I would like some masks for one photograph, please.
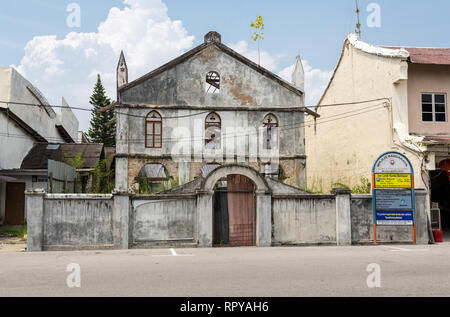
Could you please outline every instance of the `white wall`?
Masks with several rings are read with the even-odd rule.
[[[0,112],[0,170],[11,169],[16,169],[20,168],[22,162],[25,157],[33,146],[35,141],[31,136],[27,134],[11,120],[7,120],[6,114]]]

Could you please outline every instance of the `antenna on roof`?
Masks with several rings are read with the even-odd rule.
[[[355,33],[356,33],[359,39],[361,39],[361,29],[360,16],[360,12],[358,0],[356,0],[356,7],[357,21]]]

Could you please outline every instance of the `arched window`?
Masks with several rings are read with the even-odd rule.
[[[268,149],[269,150],[278,148],[278,120],[276,116],[272,114],[268,114],[264,119],[263,121],[264,131],[264,136],[263,145],[264,149]]]
[[[148,194],[157,192],[165,190],[170,179],[169,174],[166,168],[161,164],[146,164],[142,169],[139,174],[139,175],[136,179],[139,183],[139,194]]]
[[[205,124],[205,148],[210,149],[220,149],[221,147],[221,119],[219,115],[217,113],[213,112],[206,117]]]
[[[162,148],[162,118],[160,114],[155,111],[151,111],[148,115],[146,119],[145,138],[146,148]]]
[[[207,93],[219,93],[220,91],[220,76],[217,72],[213,71],[209,72],[208,72],[206,76],[206,84],[205,89]]]

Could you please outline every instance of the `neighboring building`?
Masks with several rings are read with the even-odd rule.
[[[12,67],[0,67],[0,175],[5,176],[9,171],[19,169],[25,157],[35,144],[41,142],[45,143],[52,142],[60,143],[73,142],[77,139],[78,121],[63,97],[60,113],[55,112],[41,92]],[[31,188],[31,177],[29,183],[14,177],[9,181],[0,182],[0,224],[4,218],[6,208],[23,210],[23,201],[17,201],[16,197],[23,197],[24,188]],[[39,172],[34,179],[40,180]]]
[[[282,178],[291,185],[305,186],[305,179],[304,112],[316,115],[304,106],[303,68],[299,57],[293,76],[294,86],[222,44],[220,34],[212,31],[205,36],[204,43],[157,69],[128,84],[128,69],[122,52],[117,70],[118,102],[115,106],[117,114],[116,188],[120,190],[136,189],[140,180],[147,179],[164,181],[171,179],[183,184],[203,175],[209,164],[218,165],[238,163],[249,166],[261,173],[276,178]],[[279,151],[279,162],[266,163],[260,152],[254,150],[250,144],[260,145],[262,149]],[[234,147],[235,143],[243,149],[243,160],[239,162]],[[240,132],[235,134],[227,133],[231,127]],[[182,153],[174,152],[177,146],[184,148]],[[257,133],[246,133],[247,128]]]
[[[83,193],[90,192],[94,181],[92,173],[96,166],[99,160],[105,159],[105,153],[103,145],[91,143],[87,144],[81,144],[71,143],[67,144],[47,143],[37,143],[33,147],[26,155],[18,169],[5,170],[1,172],[0,187],[2,178],[6,179],[3,183],[6,191],[5,195],[1,195],[2,198],[0,208],[0,225],[6,219],[9,224],[23,224],[25,215],[23,206],[24,200],[24,194],[25,190],[31,190],[42,189],[50,193],[62,188],[74,188],[72,183],[76,182],[76,192]],[[83,161],[83,167],[77,170],[79,177],[75,180],[73,176],[69,177],[71,179],[60,179],[51,175],[51,171],[48,165],[50,160],[64,163],[68,165],[70,159],[74,159],[80,154]],[[66,180],[67,184],[62,184]]]
[[[450,187],[444,171],[449,166],[450,122],[448,117],[449,111],[447,98],[450,91],[450,49],[378,47],[362,42],[354,35],[350,35],[345,41],[340,59],[331,80],[316,109],[320,119],[306,118],[306,151],[308,159],[307,172],[309,190],[328,192],[334,183],[340,183],[352,187],[359,184],[363,177],[370,179],[372,166],[377,157],[384,152],[394,150],[401,152],[409,158],[415,170],[415,187],[431,192],[431,202],[438,202],[442,210],[445,224],[450,228]],[[435,182],[440,179],[440,186]]]

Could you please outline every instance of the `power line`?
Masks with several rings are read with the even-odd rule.
[[[96,110],[92,109],[84,108],[67,106],[63,106],[47,105],[54,108],[68,109],[82,111],[94,112]],[[44,107],[43,105],[39,104],[26,103],[20,102],[0,101],[0,103],[7,104],[20,105],[34,107]],[[193,114],[179,116],[169,117],[162,117],[162,119],[177,119],[191,117],[198,116],[204,114],[212,112],[210,111],[206,111],[202,112]],[[115,112],[117,114],[123,115],[131,117],[142,118],[146,118],[147,116],[136,115],[127,113]]]
[[[304,122],[296,122],[285,125],[278,126],[278,131],[288,131],[299,128],[304,127],[310,124],[320,125],[321,124],[332,122],[347,118],[352,117],[382,109],[380,106],[386,105],[383,103],[355,110],[317,119]],[[199,138],[161,138],[161,141],[165,143],[171,143],[187,141],[202,141],[206,140],[203,137]],[[251,136],[255,135],[259,135],[259,130],[255,133],[248,133],[239,135],[233,134],[222,134],[221,139],[233,138]],[[29,138],[28,136],[22,135],[4,133],[0,133],[0,136],[14,137],[19,138]],[[128,138],[123,141],[134,143],[141,142],[145,141],[145,138],[141,139],[133,138],[134,139]],[[60,139],[56,137],[44,137],[45,139],[50,140],[55,140],[56,142],[60,142]],[[344,115],[349,114],[348,117]],[[117,140],[120,142],[121,140]],[[362,111],[367,110],[369,111]]]
[[[316,106],[316,108],[327,107],[334,107],[348,105],[352,105],[368,103],[385,100],[385,101],[389,101],[389,98],[378,98],[376,99],[366,100],[353,102],[341,103],[330,104],[320,105]],[[176,116],[170,117],[162,117],[162,119],[176,119],[192,117],[209,113],[213,112],[210,110],[201,112],[187,115]],[[44,107],[43,105],[39,104],[28,103],[11,101],[0,101],[0,103],[6,104],[19,105],[34,107]],[[46,105],[54,108],[68,109],[82,111],[93,112],[96,110],[86,108],[66,106]],[[141,118],[145,118],[148,116],[137,115],[126,113],[116,111],[115,113],[121,115],[132,117]],[[220,108],[218,108],[214,111],[219,111],[220,113]],[[149,110],[156,110],[150,107],[149,107]],[[259,110],[263,111],[266,109],[261,109]],[[185,109],[188,110],[194,110],[192,109]]]

